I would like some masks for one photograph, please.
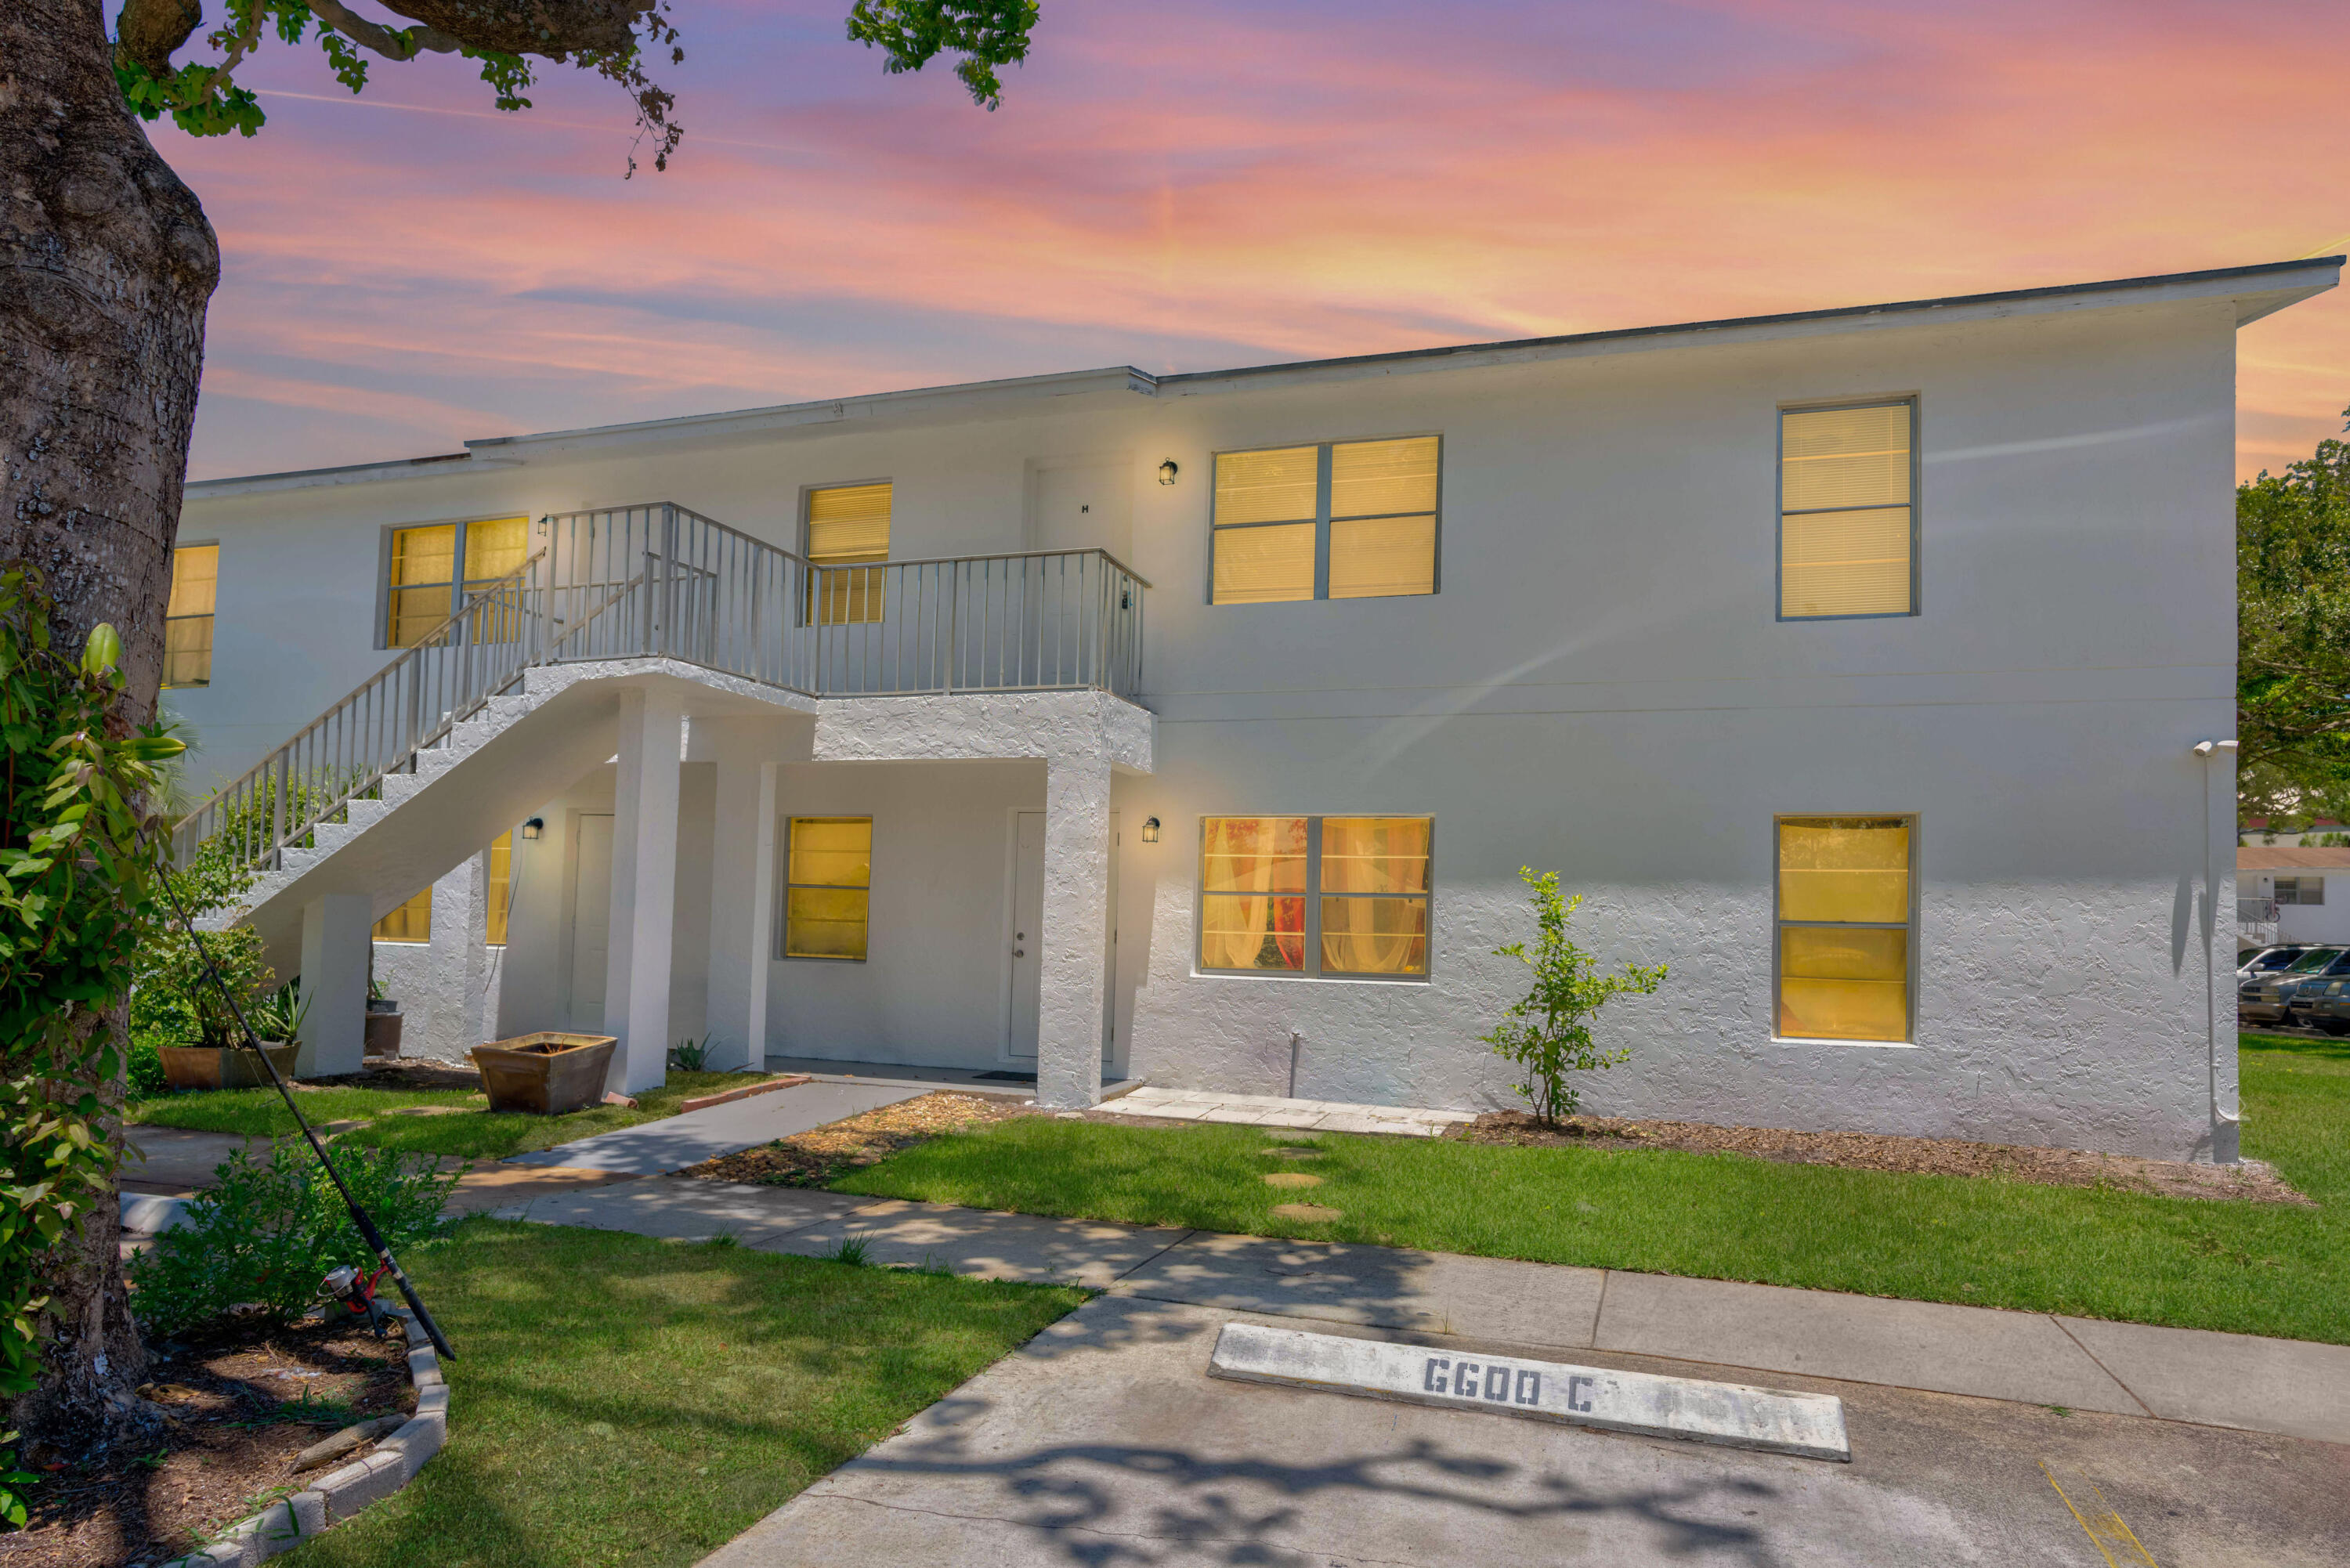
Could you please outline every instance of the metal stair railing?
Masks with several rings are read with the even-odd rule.
[[[241,868],[278,869],[286,849],[313,846],[316,827],[343,816],[350,801],[377,795],[386,776],[415,769],[419,757],[536,667],[650,657],[669,658],[811,697],[1098,689],[1132,700],[1140,690],[1145,581],[1105,552],[1093,548],[824,566],[668,502],[547,515],[536,522],[534,552],[518,570],[467,599],[452,617],[180,822],[173,843],[182,865],[210,841]]]

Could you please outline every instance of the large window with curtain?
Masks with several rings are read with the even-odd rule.
[[[1780,617],[1786,619],[1907,615],[1915,612],[1915,400],[1904,399],[1848,405],[1781,410]]]
[[[528,519],[516,516],[397,529],[391,532],[386,647],[405,649],[423,641],[461,607],[466,598],[484,591],[520,568],[528,556]],[[497,640],[511,635],[502,616],[482,621],[479,640]]]
[[[161,684],[165,689],[209,686],[213,653],[219,549],[216,544],[180,546],[173,551],[172,579],[165,620],[165,653]]]
[[[788,825],[782,957],[864,961],[868,956],[872,829],[871,817],[790,817]]]
[[[1899,816],[1790,816],[1777,819],[1776,1033],[1783,1038],[1907,1043],[1912,1033],[1914,819]]]
[[[1211,539],[1211,599],[1215,605],[1426,595],[1437,592],[1440,440],[1424,436],[1221,453],[1216,460]]]
[[[884,609],[884,573],[863,565],[888,561],[889,550],[893,484],[884,482],[814,489],[808,493],[806,556],[814,569],[809,586],[810,618],[818,626],[879,622]]]
[[[1208,816],[1202,826],[1199,963],[1202,971],[1378,978],[1419,978],[1428,974],[1432,819],[1425,816]]]

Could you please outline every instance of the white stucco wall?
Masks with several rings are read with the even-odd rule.
[[[2203,966],[2230,967],[2199,899],[2232,905],[2232,780],[2188,747],[2232,731],[2232,302],[2219,297],[1855,323],[1577,354],[1203,382],[787,429],[500,448],[514,465],[326,488],[195,495],[185,536],[223,541],[215,687],[175,698],[225,766],[241,734],[282,736],[380,659],[349,634],[370,620],[387,526],[665,495],[761,536],[791,544],[806,485],[889,476],[897,486],[891,552],[901,558],[1020,547],[1038,462],[1109,456],[1132,474],[1131,565],[1149,582],[1145,705],[1159,715],[1151,756],[1097,768],[1058,863],[1094,873],[1111,805],[1125,825],[1118,997],[1135,1070],[1164,1082],[1265,1089],[1285,1083],[1289,1032],[1303,1035],[1302,1094],[1459,1106],[1499,1103],[1504,1071],[1477,1043],[1517,979],[1489,950],[1524,929],[1519,864],[1554,867],[1587,899],[1581,929],[1600,951],[1674,966],[1660,995],[1621,1004],[1602,1024],[1637,1056],[1592,1087],[1597,1109],[1785,1126],[1856,1127],[2182,1155],[2212,1148],[2206,1053],[2215,1036]],[[1064,717],[1027,711],[1024,745],[970,740],[997,711],[916,699],[827,705],[813,725],[773,744],[778,812],[875,810],[877,932],[926,904],[950,909],[913,975],[783,963],[767,971],[770,1046],[881,1060],[993,1060],[1009,810],[1045,795],[1046,764],[895,760],[1050,754]],[[1435,940],[1426,983],[1378,984],[1196,974],[1192,912],[1199,817],[1211,813],[1428,812],[1436,818]],[[1432,431],[1445,440],[1440,594],[1423,597],[1236,607],[1206,602],[1211,477],[1217,450]],[[1893,1048],[1774,1044],[1771,1033],[1771,832],[1774,814],[1901,813],[1918,816],[1917,1040]],[[1775,410],[1791,401],[1912,394],[1920,407],[1919,613],[1908,618],[1792,624],[1775,618]],[[594,807],[594,778],[551,804],[515,911],[499,1027],[558,1012],[567,813]],[[685,891],[686,867],[761,842],[739,776],[705,852],[681,829],[679,904],[725,914]],[[724,927],[678,931],[681,999]],[[1074,981],[1047,1002],[1074,1016],[1087,1004]],[[2233,1106],[2232,1051],[2224,1053],[2218,1098]]]

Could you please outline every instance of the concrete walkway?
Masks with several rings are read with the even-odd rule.
[[[639,1124],[542,1150],[510,1157],[504,1165],[544,1166],[637,1176],[661,1175],[917,1096],[928,1090],[926,1085],[813,1082],[714,1106]]]
[[[1128,1300],[1461,1339],[1537,1353],[1586,1351],[2230,1428],[2350,1445],[2350,1347],[1830,1293],[1353,1245],[1336,1245],[1018,1215],[806,1190],[666,1179],[634,1181],[540,1197],[494,1211],[504,1217],[696,1241],[728,1233],[751,1249],[822,1256],[855,1236],[873,1263],[938,1267],[976,1277],[1083,1283]]]
[[[1474,1120],[1474,1113],[1163,1088],[1145,1085],[1100,1107],[1116,1114],[1173,1120],[1232,1123],[1274,1128],[1434,1137],[1450,1126]]]

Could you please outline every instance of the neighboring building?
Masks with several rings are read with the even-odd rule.
[[[2283,942],[2350,942],[2350,848],[2282,846],[2241,847],[2236,850],[2239,947]]]
[[[223,775],[255,771],[189,831],[242,815],[264,870],[250,919],[312,994],[307,1069],[355,1065],[370,926],[427,894],[432,1047],[543,1028],[620,1034],[616,1084],[651,1082],[673,1040],[708,1035],[720,1065],[783,1055],[1036,1074],[1045,1104],[1091,1104],[1107,1079],[1280,1093],[1322,1099],[1472,1107],[1512,1104],[1511,1070],[1479,1042],[1527,979],[1496,947],[1532,933],[1520,866],[1554,868],[1586,899],[1575,930],[1603,960],[1669,963],[1662,991],[1613,1005],[1599,1027],[1634,1058],[1588,1088],[1601,1112],[2235,1158],[2233,1035],[2210,909],[2229,907],[2234,805],[2233,732],[2233,332],[2338,280],[2334,260],[1173,377],[1115,369],[473,442],[452,456],[190,485],[171,695]],[[486,948],[494,889],[511,895],[503,950]]]

